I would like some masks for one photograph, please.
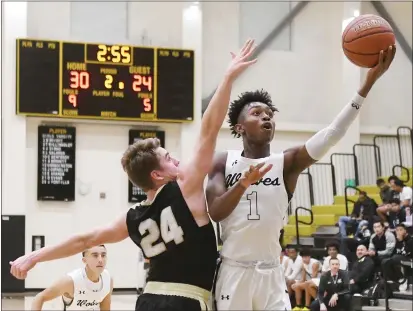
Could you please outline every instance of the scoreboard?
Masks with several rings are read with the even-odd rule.
[[[115,120],[181,122],[192,121],[194,117],[194,51],[168,48],[140,47],[128,45],[115,45],[54,41],[35,39],[17,39],[16,113],[20,115],[48,117]]]

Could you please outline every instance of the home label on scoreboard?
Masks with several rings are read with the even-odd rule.
[[[158,138],[160,141],[162,147],[166,146],[165,145],[165,131],[160,131],[152,130],[154,131],[146,130],[129,130],[129,146],[137,141],[148,138]],[[135,203],[140,202],[148,198],[142,189],[133,185],[129,180],[128,193],[128,201],[131,203]]]
[[[72,127],[58,126],[45,126],[43,125],[38,127],[38,169],[37,192],[37,199],[43,201],[75,201],[75,173],[76,139],[76,128]]]

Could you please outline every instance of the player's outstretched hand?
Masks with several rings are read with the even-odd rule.
[[[245,172],[244,173],[240,180],[241,185],[242,185],[246,188],[253,184],[257,182],[269,171],[270,171],[273,166],[272,164],[265,165],[265,161],[256,165],[251,165],[249,169]]]
[[[256,46],[253,39],[248,39],[244,45],[241,49],[237,55],[231,52],[232,60],[227,70],[227,76],[234,80],[247,68],[251,65],[257,62],[257,59],[250,60],[250,58],[253,54],[256,48]]]
[[[385,51],[381,50],[379,57],[379,61],[377,65],[369,70],[367,74],[367,80],[368,80],[372,83],[373,83],[379,79],[389,68],[395,56],[396,52],[396,46],[392,45]]]
[[[32,258],[32,254],[29,254],[22,256],[15,260],[10,262],[11,267],[10,272],[15,278],[20,279],[25,279],[27,276],[28,271],[32,269],[36,264],[34,260]]]

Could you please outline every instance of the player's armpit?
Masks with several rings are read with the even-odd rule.
[[[310,157],[305,146],[306,145],[302,145],[288,149],[284,151],[284,181],[288,190],[291,194],[294,193],[299,175],[307,168],[313,164],[318,162]]]
[[[66,293],[73,297],[74,287],[72,277],[66,276],[59,280],[51,286],[47,288],[35,296],[31,306],[31,310],[42,310],[43,304],[48,301],[55,299],[57,297],[62,296]]]
[[[100,310],[102,311],[106,311],[111,310],[111,297],[113,290],[113,280],[111,277],[111,289],[110,291],[102,301],[100,304]]]

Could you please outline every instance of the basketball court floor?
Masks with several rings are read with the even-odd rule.
[[[31,310],[31,304],[35,294],[26,293],[26,295],[15,294],[11,295],[6,294],[2,295],[2,303],[1,310],[6,311],[10,310],[15,311]],[[121,311],[135,310],[135,305],[137,297],[137,293],[130,292],[126,293],[113,293],[112,298],[111,310],[123,310]],[[43,310],[63,310],[63,305],[60,297],[53,300],[44,304]]]

